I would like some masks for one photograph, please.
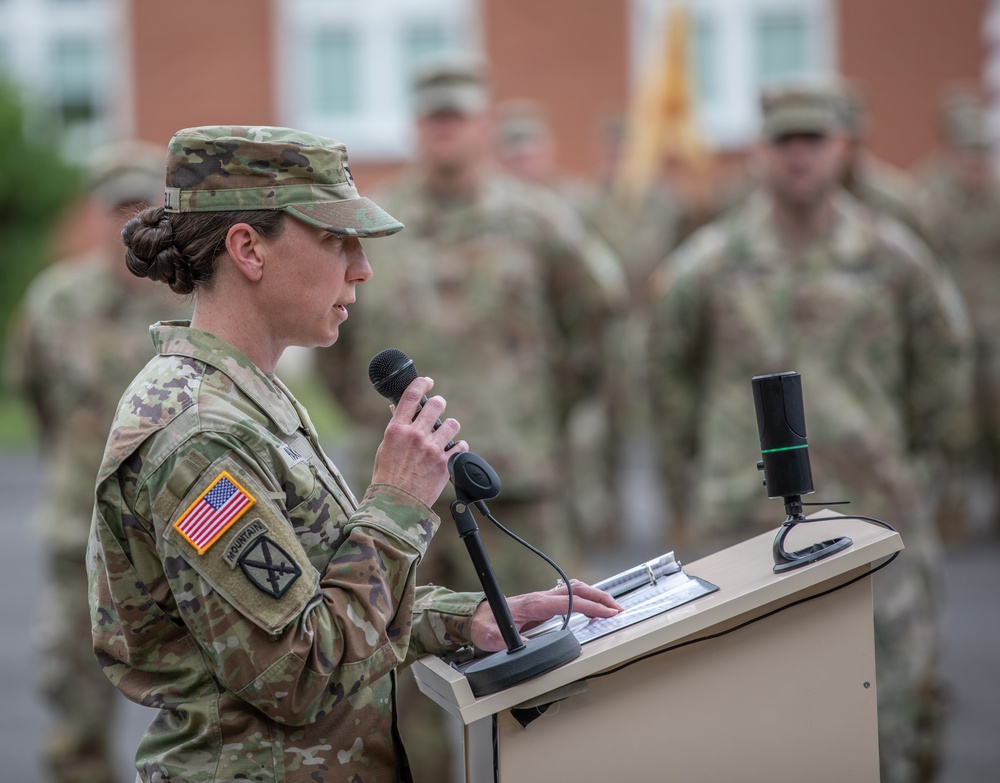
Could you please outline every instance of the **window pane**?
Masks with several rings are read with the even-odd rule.
[[[412,145],[412,130],[407,101],[410,96],[414,64],[438,51],[478,47],[472,23],[477,3],[473,0],[281,0],[272,3],[278,18],[279,77],[290,84],[278,97],[280,115],[292,126],[315,128],[348,142],[353,158],[396,160],[408,155]]]
[[[404,50],[408,65],[413,66],[427,57],[449,49],[452,43],[452,37],[449,30],[443,26],[432,24],[421,24],[409,27],[404,34]]]
[[[62,116],[67,125],[95,120],[99,113],[99,98],[102,79],[100,71],[100,51],[96,41],[77,38],[55,41],[52,52],[52,70],[53,86]]]
[[[758,78],[760,83],[766,83],[793,77],[810,71],[809,48],[810,31],[808,19],[801,15],[793,12],[784,13],[766,13],[759,16],[756,23],[756,33],[758,58]]]
[[[319,32],[314,39],[314,73],[316,77],[316,105],[324,114],[341,117],[356,114],[361,108],[360,93],[359,42],[354,31],[343,29],[329,29]]]
[[[713,18],[700,17],[695,19],[693,27],[693,36],[691,56],[695,90],[698,101],[704,103],[710,103],[718,100],[720,90],[718,67],[720,61],[718,45],[718,26]]]
[[[456,48],[453,34],[451,29],[445,26],[429,22],[410,26],[403,32],[403,65],[405,69],[406,91],[408,98],[412,99],[412,78],[416,70],[424,60],[437,54],[452,50]]]

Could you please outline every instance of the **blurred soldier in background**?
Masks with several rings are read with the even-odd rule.
[[[657,264],[680,240],[687,229],[681,202],[662,176],[654,176],[641,193],[625,192],[619,185],[628,128],[624,117],[609,114],[602,122],[597,134],[598,166],[595,183],[576,196],[575,204],[584,217],[611,246],[620,259],[626,274],[633,301],[643,297],[648,276]]]
[[[588,224],[609,244],[620,259],[628,285],[628,304],[623,316],[615,325],[617,350],[609,357],[609,373],[612,383],[607,393],[611,447],[607,456],[617,466],[619,493],[624,513],[641,513],[640,509],[632,509],[627,472],[631,462],[650,458],[648,375],[646,341],[648,334],[649,297],[648,278],[654,268],[677,244],[687,229],[685,211],[678,196],[659,170],[659,162],[653,165],[658,171],[641,188],[629,189],[621,187],[629,125],[625,117],[615,114],[604,117],[595,134],[597,168],[595,180],[587,187],[574,193],[573,203]],[[653,504],[659,501],[655,486],[649,488]]]
[[[148,327],[155,321],[180,315],[180,305],[127,272],[120,235],[122,225],[134,209],[163,200],[164,151],[129,141],[104,149],[91,166],[87,214],[99,242],[85,257],[61,259],[40,273],[30,286],[14,323],[7,357],[9,378],[25,399],[36,418],[47,479],[36,522],[45,545],[48,592],[38,614],[37,640],[42,693],[52,711],[53,724],[43,752],[52,781],[101,783],[113,781],[112,708],[117,695],[92,654],[85,556],[94,501],[94,483],[114,413],[125,387],[154,353]]]
[[[512,99],[499,104],[495,110],[495,145],[497,161],[508,173],[526,182],[537,184],[559,192],[566,183],[559,174],[556,156],[556,142],[546,114],[541,105],[528,99]]]
[[[920,168],[921,195],[919,210],[924,234],[957,283],[969,307],[976,343],[976,376],[974,397],[956,434],[946,464],[950,470],[944,491],[944,506],[939,523],[947,540],[959,540],[970,531],[966,519],[973,509],[969,499],[984,478],[992,486],[995,516],[992,522],[993,532],[1000,532],[1000,507],[997,503],[997,489],[1000,485],[1000,183],[995,175],[993,145],[985,103],[977,93],[965,90],[948,93],[942,105],[943,148]]]
[[[650,272],[692,227],[666,177],[667,161],[661,161],[664,170],[655,175],[640,194],[625,193],[618,186],[626,128],[624,119],[616,115],[605,118],[598,131],[596,181],[576,180],[562,176],[558,169],[556,139],[543,107],[536,102],[524,99],[504,101],[496,107],[496,159],[507,172],[524,181],[549,188],[564,198],[582,214],[586,221],[617,254],[622,264],[632,291],[644,290]]]
[[[866,147],[868,117],[862,94],[857,85],[845,81],[840,83],[838,92],[846,138],[845,160],[840,181],[847,191],[869,208],[899,220],[926,240],[930,239],[920,216],[919,191],[917,180],[907,173],[876,157]],[[932,466],[936,477],[933,487],[936,525],[950,538],[961,529],[969,490],[969,450],[961,444],[968,443],[970,417],[958,417],[951,432],[942,434],[937,462]],[[934,242],[935,259],[948,268],[956,282],[960,283],[943,254],[948,249]]]
[[[845,141],[834,95],[828,87],[799,86],[773,90],[762,97],[763,135],[756,151],[763,185],[742,206],[690,237],[658,271],[654,282],[661,297],[650,338],[654,409],[662,447],[662,470],[673,512],[689,536],[692,550],[710,551],[775,527],[785,518],[780,501],[768,500],[755,464],[760,452],[750,381],[754,375],[794,370],[802,375],[813,474],[820,500],[851,500],[858,513],[886,519],[900,530],[907,550],[875,579],[875,620],[880,752],[884,782],[931,780],[942,738],[937,676],[937,534],[927,509],[923,457],[934,452],[950,423],[948,415],[965,397],[969,372],[969,330],[961,297],[918,238],[899,222],[868,209],[838,187]]]
[[[861,90],[854,83],[842,82],[838,91],[845,137],[845,156],[840,181],[844,188],[867,207],[895,218],[919,234],[921,229],[917,213],[917,184],[910,175],[873,155],[866,145],[869,119]]]
[[[495,468],[502,482],[502,494],[488,505],[498,521],[545,552],[573,575],[582,561],[574,513],[581,499],[572,507],[574,457],[565,441],[576,409],[591,396],[600,393],[603,386],[605,325],[625,296],[622,272],[611,250],[591,236],[576,213],[552,193],[500,173],[491,162],[492,129],[484,64],[463,57],[450,57],[425,66],[415,81],[416,126],[421,156],[415,165],[376,200],[403,223],[407,230],[367,249],[375,277],[367,296],[351,306],[352,327],[343,333],[336,350],[318,352],[318,370],[353,419],[370,423],[369,434],[376,442],[388,419],[385,401],[370,387],[367,370],[370,359],[387,346],[401,349],[449,396],[451,413],[464,422],[463,437]],[[438,783],[446,778],[447,745],[430,735],[438,709],[408,688],[400,691],[401,725],[416,779]],[[505,594],[550,586],[556,575],[549,566],[487,523],[480,523],[481,536]],[[460,589],[480,589],[465,546],[458,536],[442,535],[429,550],[419,565],[419,579]],[[447,520],[451,515],[446,491],[436,509]]]
[[[680,210],[662,181],[652,184],[638,211],[632,201],[621,198],[614,191],[615,162],[620,154],[620,129],[612,132],[602,153],[607,156],[598,183],[563,176],[558,169],[555,138],[543,107],[531,100],[513,99],[496,106],[496,158],[503,168],[517,178],[553,190],[579,213],[588,227],[612,248],[622,265],[628,288],[627,303],[606,326],[608,350],[605,359],[604,390],[576,408],[566,432],[574,458],[573,480],[575,497],[583,501],[577,517],[584,546],[601,548],[621,541],[621,527],[608,523],[609,509],[620,509],[618,515],[630,513],[627,476],[629,460],[643,458],[630,432],[648,433],[648,424],[644,340],[648,329],[644,280],[652,268],[676,243]]]

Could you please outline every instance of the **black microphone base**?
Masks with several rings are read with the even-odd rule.
[[[525,641],[524,647],[513,652],[499,651],[470,665],[464,672],[473,693],[476,697],[492,694],[555,669],[577,658],[581,652],[580,643],[568,628]]]
[[[796,522],[787,519],[776,536],[773,546],[774,565],[773,573],[781,573],[798,568],[825,558],[844,550],[853,544],[852,539],[848,537],[827,540],[793,552],[787,552],[784,548],[784,539]]]

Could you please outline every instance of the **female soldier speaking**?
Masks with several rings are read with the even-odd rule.
[[[408,769],[395,726],[395,670],[420,654],[445,652],[470,643],[487,650],[503,649],[503,640],[482,594],[415,586],[415,569],[440,522],[430,508],[448,481],[446,445],[459,433],[459,423],[450,417],[434,429],[446,401],[435,395],[419,408],[434,383],[417,377],[395,407],[376,456],[372,482],[359,502],[324,453],[307,413],[273,372],[285,347],[334,344],[359,286],[373,275],[358,238],[385,236],[404,226],[356,191],[344,144],[282,127],[202,127],[178,131],[168,145],[165,207],[149,208],[130,220],[123,231],[128,269],[195,298],[192,322],[165,322],[150,327],[157,353],[122,396],[98,476],[88,564],[94,648],[107,676],[128,698],[159,710],[140,744],[135,761],[140,781],[384,781],[409,779]],[[567,611],[564,588],[509,599],[518,627]],[[611,616],[620,608],[608,595],[580,584],[575,609],[594,616]]]

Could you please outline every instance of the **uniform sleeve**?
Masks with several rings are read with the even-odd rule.
[[[158,549],[179,617],[196,640],[214,678],[274,720],[295,726],[314,721],[347,695],[386,674],[405,660],[410,644],[415,596],[414,569],[440,522],[430,509],[410,494],[390,485],[371,486],[321,569],[309,560],[281,503],[281,486],[249,455],[231,447],[218,457],[219,442],[191,444],[152,476],[146,487]]]
[[[971,326],[965,304],[952,278],[933,257],[925,244],[900,226],[892,226],[887,237],[896,252],[906,254],[911,260],[912,271],[905,300],[906,340],[906,383],[903,390],[903,401],[910,448],[916,452],[935,451],[948,443],[959,416],[971,394],[973,365],[973,343]]]
[[[555,322],[562,338],[564,349],[557,358],[560,389],[567,396],[560,402],[564,413],[583,397],[601,391],[608,358],[606,336],[625,306],[627,294],[625,273],[619,259],[611,249],[570,206],[553,195],[542,192],[535,194],[538,204],[535,216],[539,221],[535,241],[540,257],[546,259],[547,278],[546,282]]]
[[[675,520],[683,520],[686,516],[688,488],[692,486],[691,467],[698,450],[697,423],[702,420],[701,408],[704,359],[704,353],[709,343],[708,290],[701,268],[713,251],[708,233],[697,234],[663,262],[650,279],[652,306],[649,340],[650,403],[658,449],[659,468]]]
[[[442,587],[430,585],[417,588],[413,612],[413,627],[407,663],[429,654],[442,654],[471,644],[471,632],[472,618],[479,605],[485,600],[485,594],[481,592],[457,593]]]
[[[55,418],[46,391],[45,352],[39,342],[38,330],[26,304],[22,305],[11,320],[4,352],[3,376],[6,383],[16,391],[31,411],[44,441],[51,440]]]

